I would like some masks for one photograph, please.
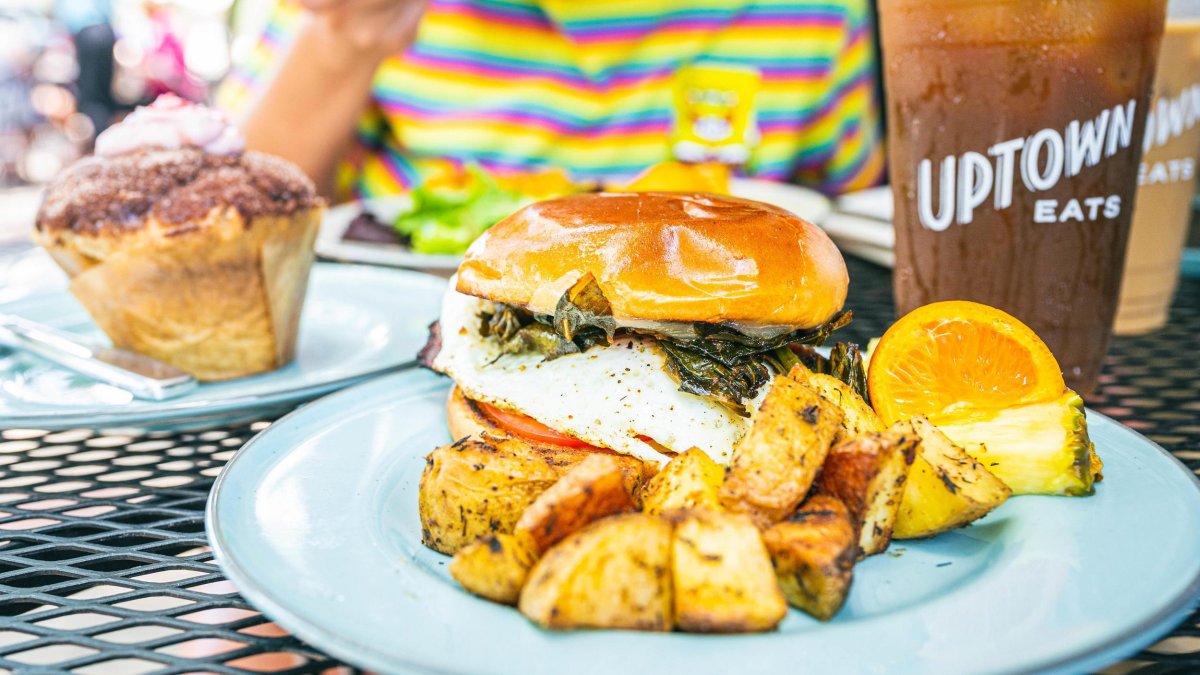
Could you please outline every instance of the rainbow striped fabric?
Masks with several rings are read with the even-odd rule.
[[[385,61],[375,76],[371,109],[362,116],[355,149],[348,153],[338,184],[347,196],[367,197],[399,192],[450,161],[474,161],[498,172],[562,166],[577,180],[616,179],[705,145],[680,141],[717,138],[741,117],[748,128],[722,152],[746,175],[798,182],[836,193],[876,184],[883,171],[869,0],[432,0],[412,48]],[[218,104],[238,112],[281,56],[303,16],[287,4],[279,6],[252,55],[237,67],[218,95]],[[720,73],[727,71],[737,85],[723,86]],[[684,92],[680,74],[693,73]]]

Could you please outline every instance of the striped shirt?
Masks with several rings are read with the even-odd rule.
[[[498,172],[561,166],[580,182],[623,178],[659,161],[702,154],[738,165],[739,174],[802,183],[834,194],[878,183],[883,170],[869,0],[600,0],[432,0],[411,48],[384,61],[373,80],[370,109],[361,118],[355,143],[339,172],[339,189],[348,195],[366,197],[399,192],[453,162],[473,161]],[[278,6],[252,54],[237,66],[218,94],[217,103],[237,113],[276,65],[303,17],[298,9]]]

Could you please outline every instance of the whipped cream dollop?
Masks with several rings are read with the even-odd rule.
[[[191,103],[171,94],[158,97],[151,105],[139,107],[122,121],[101,133],[95,140],[95,155],[109,157],[131,153],[143,149],[177,149],[183,147],[194,147],[211,154],[222,155],[238,155],[245,149],[245,139],[224,113],[208,107]]]

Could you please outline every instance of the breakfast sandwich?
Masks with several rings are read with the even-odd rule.
[[[606,450],[659,462],[693,447],[726,464],[775,375],[787,372],[808,346],[818,345],[851,319],[843,309],[849,280],[843,259],[831,240],[816,226],[781,208],[738,198],[694,193],[647,192],[579,194],[531,204],[494,226],[471,246],[443,302],[442,314],[421,357],[422,363],[456,382],[448,402],[448,424],[455,439],[484,431],[570,447]]]

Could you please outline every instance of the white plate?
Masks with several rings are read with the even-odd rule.
[[[315,246],[317,253],[326,258],[343,261],[423,270],[448,275],[456,270],[461,261],[461,256],[449,255],[430,255],[415,253],[398,244],[382,244],[344,240],[343,236],[351,221],[365,209],[372,211],[383,223],[391,222],[410,205],[411,201],[407,194],[355,202],[344,203],[329,209],[326,213]],[[770,203],[792,211],[819,225],[832,209],[831,202],[819,192],[793,185],[754,179],[733,179],[730,190],[737,196]]]
[[[114,427],[173,428],[223,422],[272,412],[383,372],[413,365],[416,353],[426,340],[428,324],[439,316],[445,280],[414,272],[322,263],[313,266],[294,362],[270,373],[223,382],[202,384],[192,393],[166,401],[134,400],[127,392],[70,373],[30,355],[0,351],[0,428],[18,427],[48,429]],[[0,306],[0,312],[15,314],[103,342],[103,334],[69,292],[62,290],[29,297]]]
[[[895,254],[893,249],[879,247],[834,239],[837,246],[844,253],[876,264],[886,268],[894,268],[895,262]]]
[[[834,211],[822,226],[842,251],[886,267],[894,267],[895,232],[891,221],[893,213],[892,193],[890,187],[884,186],[846,194],[838,198]]]
[[[390,223],[412,203],[408,194],[370,199],[365,201],[344,203],[326,210],[315,245],[316,252],[323,257],[341,261],[423,270],[448,275],[458,268],[462,256],[454,255],[434,255],[415,253],[399,244],[385,244],[343,240],[343,236],[351,221],[366,209],[372,212],[382,223]]]
[[[36,246],[31,242],[21,241],[5,247],[0,247],[0,305],[22,299],[29,296],[66,289],[69,281],[66,275],[45,250]]]
[[[886,223],[892,222],[894,212],[894,204],[892,191],[890,186],[879,186],[841,195],[837,200],[836,207],[838,211]]]
[[[888,250],[893,250],[895,242],[895,236],[894,229],[890,222],[881,221],[839,211],[835,211],[822,223],[822,227],[838,245],[845,243],[858,244]]]
[[[788,210],[816,225],[821,225],[832,210],[832,202],[826,197],[815,190],[786,183],[747,178],[733,178],[730,185],[731,193],[735,196],[771,204]]]
[[[823,624],[792,610],[777,632],[758,635],[712,636],[605,631],[547,632],[535,627],[512,608],[486,602],[463,591],[447,574],[449,558],[422,547],[416,491],[427,452],[449,441],[444,414],[448,381],[424,371],[409,371],[372,381],[318,401],[277,422],[244,446],[219,479],[210,497],[206,523],[219,565],[248,600],[301,639],[352,663],[383,672],[610,674],[614,672],[681,673],[863,673],[1074,672],[1098,669],[1148,644],[1183,619],[1200,591],[1200,492],[1194,475],[1159,447],[1129,429],[1089,411],[1091,436],[1105,462],[1105,479],[1090,498],[1017,496],[975,525],[928,540],[895,542],[889,551],[858,564],[847,604],[836,618]]]

